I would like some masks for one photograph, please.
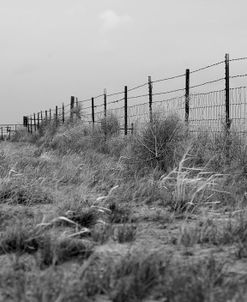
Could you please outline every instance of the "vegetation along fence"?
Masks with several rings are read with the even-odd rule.
[[[215,63],[195,70],[186,69],[184,73],[173,76],[160,79],[153,79],[149,76],[146,83],[130,88],[126,86],[118,92],[110,93],[105,89],[102,94],[85,99],[79,99],[78,97],[72,96],[69,104],[60,106],[23,117],[23,124],[30,133],[37,131],[42,123],[53,121],[59,125],[66,122],[72,122],[79,119],[86,123],[94,124],[98,123],[109,114],[114,114],[119,120],[126,136],[130,130],[136,129],[140,129],[145,122],[152,121],[154,112],[162,112],[165,116],[175,112],[188,124],[190,131],[195,132],[208,131],[217,132],[233,130],[237,133],[242,135],[247,133],[247,104],[245,79],[247,75],[244,71],[247,69],[247,57],[242,57],[230,59],[228,53],[223,60]]]
[[[18,130],[19,130],[23,129],[23,125],[21,124],[0,124],[0,140],[3,140],[10,139],[12,135],[13,134]]]

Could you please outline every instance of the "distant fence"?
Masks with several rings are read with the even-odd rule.
[[[114,114],[119,120],[126,136],[130,130],[141,128],[144,123],[151,121],[155,112],[162,112],[165,116],[175,112],[188,124],[190,131],[195,132],[207,130],[214,132],[219,132],[225,130],[229,131],[232,129],[240,134],[247,134],[247,101],[246,97],[247,93],[245,83],[246,73],[231,74],[230,69],[236,62],[247,62],[247,57],[230,59],[228,54],[226,54],[224,60],[195,70],[186,69],[184,73],[175,76],[154,80],[149,76],[146,83],[130,88],[126,86],[120,91],[112,93],[108,93],[106,88],[102,94],[82,100],[75,96],[71,96],[70,103],[66,105],[57,106],[53,109],[43,111],[23,117],[23,124],[30,133],[37,131],[42,123],[53,121],[58,124],[74,121],[80,119],[85,122],[93,125],[98,123],[110,114]],[[207,74],[207,80],[201,80],[203,74]],[[211,77],[213,72],[214,78]]]
[[[24,129],[22,124],[0,124],[0,140],[6,140],[10,139],[13,134],[18,130]]]

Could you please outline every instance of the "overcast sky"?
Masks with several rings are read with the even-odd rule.
[[[125,85],[133,86],[146,81],[148,75],[152,75],[153,79],[184,72],[185,68],[197,68],[224,59],[224,53],[229,52],[232,57],[247,56],[247,41],[246,37],[247,25],[247,0],[241,0],[124,0],[0,0],[0,100],[1,104],[0,123],[21,122],[24,115],[55,107],[63,102],[68,103],[72,94],[82,99],[100,94],[105,87],[110,92],[121,89]]]

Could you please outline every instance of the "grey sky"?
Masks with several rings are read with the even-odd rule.
[[[21,0],[0,0],[0,100],[1,104],[0,123],[21,122],[23,115],[55,107],[63,102],[68,103],[70,95],[75,95],[82,99],[99,94],[106,88],[109,92],[121,89],[125,85],[133,86],[146,81],[148,75],[157,78],[184,72],[185,68],[196,68],[223,59],[226,52],[230,53],[231,57],[247,56],[247,41],[246,37],[247,23],[246,13],[247,9],[247,0],[152,0]]]

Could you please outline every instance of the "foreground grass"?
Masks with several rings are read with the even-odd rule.
[[[183,125],[173,116],[166,120],[148,125],[142,134],[125,139],[118,135],[119,128],[116,120],[103,122],[103,128],[93,131],[80,124],[57,129],[42,129],[40,136],[29,138],[18,137],[19,142],[1,142],[0,147],[0,301],[151,301],[246,301],[247,269],[245,262],[247,255],[247,214],[246,209],[244,155],[235,141],[238,153],[231,149],[231,164],[225,160],[225,151],[220,139],[216,148],[210,138],[200,138],[194,142],[187,135]]]

